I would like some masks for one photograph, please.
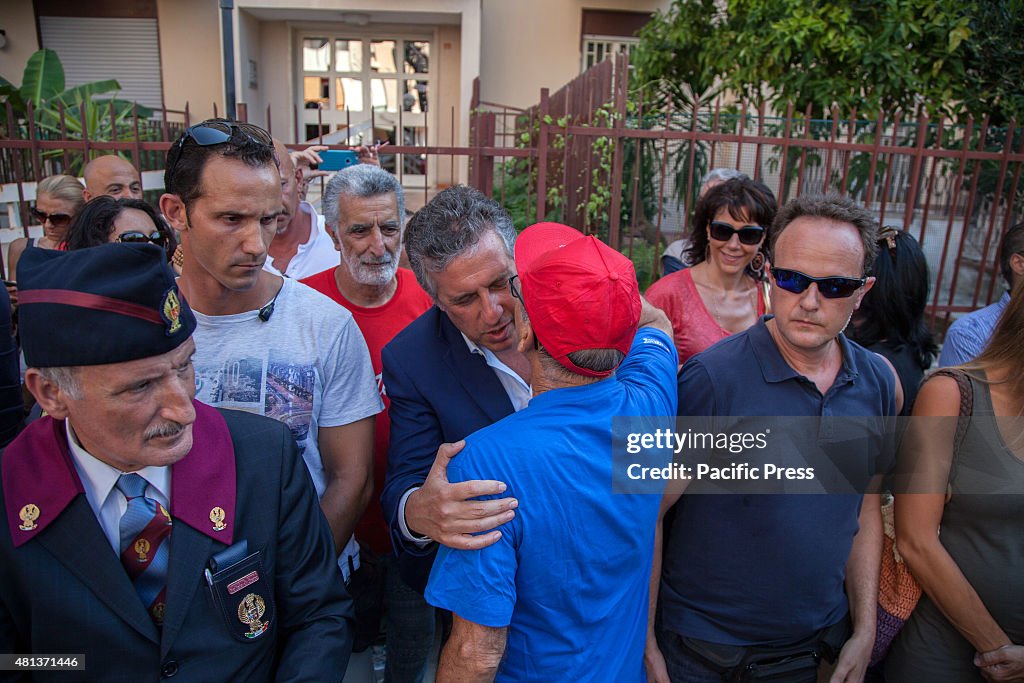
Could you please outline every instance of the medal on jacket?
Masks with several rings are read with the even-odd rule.
[[[265,612],[265,604],[262,598],[253,592],[245,596],[239,604],[237,611],[238,619],[249,627],[249,631],[243,635],[247,638],[251,639],[262,635],[269,625],[269,622],[263,622],[261,619]]]

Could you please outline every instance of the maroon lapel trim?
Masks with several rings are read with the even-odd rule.
[[[193,425],[193,448],[187,456],[172,466],[171,516],[176,522],[181,521],[215,541],[228,545],[232,544],[235,530],[236,486],[235,452],[229,429],[222,415],[216,409],[194,400],[196,419]]]
[[[5,449],[2,460],[2,478],[7,517],[13,545],[19,547],[37,536],[58,517],[77,495],[84,494],[84,488],[75,469],[68,448],[64,421],[45,416],[31,424]]]

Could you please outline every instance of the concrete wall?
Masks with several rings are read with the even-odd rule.
[[[554,91],[580,73],[582,9],[622,10],[651,12],[669,7],[669,0],[514,0],[482,0],[482,33],[484,37],[481,53],[481,96],[483,100],[519,107],[528,107],[538,102],[540,88],[546,87]]]
[[[0,75],[15,84],[20,85],[25,66],[30,56],[39,49],[33,4],[28,0],[0,0],[0,28],[6,32],[7,45],[0,52]]]
[[[171,109],[182,109],[188,101],[193,122],[213,116],[213,103],[217,102],[218,112],[222,114],[224,109],[223,74],[218,3],[211,0],[157,0],[160,44],[165,106]]]
[[[434,87],[437,106],[430,124],[434,127],[434,138],[438,146],[457,146],[464,143],[462,113],[459,108],[462,104],[460,65],[462,58],[462,46],[459,26],[440,26],[435,34],[435,54],[437,54]],[[451,158],[432,156],[433,164],[427,169],[434,186],[445,186],[465,179],[465,175],[460,176],[459,160],[456,158],[456,168],[452,167]]]
[[[255,121],[265,124],[267,106],[269,103],[271,115],[271,129],[274,136],[286,142],[295,142],[294,112],[297,101],[293,91],[295,76],[293,69],[291,33],[285,21],[264,21],[260,23],[259,50],[260,90],[262,94],[262,109]]]
[[[263,95],[265,78],[262,73],[261,40],[261,22],[249,13],[242,10],[235,10],[237,24],[236,65],[236,98],[239,103],[246,103],[248,108],[248,121],[266,127],[265,99]],[[250,60],[255,61],[257,78],[256,87],[250,85]]]

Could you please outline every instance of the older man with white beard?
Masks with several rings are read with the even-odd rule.
[[[333,299],[351,312],[366,340],[382,399],[388,404],[381,380],[383,347],[403,328],[432,306],[432,299],[419,285],[411,271],[399,267],[404,227],[404,199],[402,187],[394,176],[376,166],[361,164],[339,171],[327,184],[322,203],[328,230],[340,255],[340,264],[301,281]],[[419,593],[402,582],[395,567],[388,528],[384,520],[379,500],[385,475],[390,426],[387,410],[377,414],[374,459],[374,495],[357,529],[357,537],[362,547],[369,547],[375,555],[383,557],[386,568],[384,595],[388,652],[386,679],[392,681],[416,680],[431,646],[427,625],[432,624],[433,612]],[[370,637],[377,631],[377,623],[361,623],[363,633]],[[357,635],[356,652],[363,645]]]

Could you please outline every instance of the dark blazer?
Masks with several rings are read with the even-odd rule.
[[[387,460],[387,472],[381,502],[399,561],[400,573],[407,584],[422,592],[425,588],[436,550],[434,542],[423,548],[405,540],[398,525],[398,507],[403,494],[411,488],[422,484],[428,475],[440,444],[458,441],[514,412],[512,404],[494,371],[480,354],[472,354],[460,332],[443,312],[435,306],[429,309],[397,335],[382,351],[383,377],[384,388],[390,400],[390,442]]]
[[[193,451],[172,467],[171,532],[165,620],[161,631],[151,620],[88,503],[65,443],[63,422],[43,418],[26,429],[4,455],[0,534],[0,653],[83,654],[86,671],[33,672],[33,680],[74,681],[152,681],[173,675],[175,681],[341,681],[351,649],[351,604],[336,563],[333,542],[306,469],[287,427],[270,419],[234,411],[218,411],[197,403],[197,414],[221,426],[218,439],[205,439],[195,426]],[[269,626],[263,634],[248,640],[234,604],[223,612],[216,607],[204,575],[210,556],[245,538],[250,552],[262,551],[262,584],[234,584],[234,600],[253,590],[266,600]],[[19,473],[15,457],[19,440],[34,437],[29,453],[46,459],[51,486],[34,490]],[[38,529],[21,531],[18,509],[32,495],[39,508]],[[210,457],[203,450],[213,440],[223,447],[217,453],[234,452],[234,458]],[[212,505],[223,505],[226,519],[213,528]],[[18,680],[19,674],[0,671],[0,680]]]

